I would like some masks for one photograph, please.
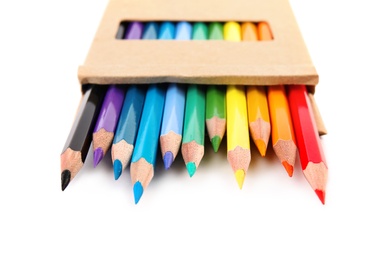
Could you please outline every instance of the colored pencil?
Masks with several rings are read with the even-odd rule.
[[[291,178],[293,176],[295,160],[296,160],[297,148],[295,140],[294,130],[292,124],[291,117],[286,94],[285,86],[280,85],[278,86],[268,86],[267,96],[271,125],[271,131],[273,150]],[[264,41],[268,41],[273,39],[272,33],[267,22],[260,22],[257,27],[258,29],[259,40]]]
[[[104,157],[107,152],[111,147],[122,107],[124,99],[125,94],[125,90],[122,86],[110,85],[108,90],[104,101],[98,118],[96,124],[93,135],[94,163],[94,167],[96,167]],[[118,30],[116,37],[120,38],[119,32],[120,33],[124,31],[122,38],[127,39],[140,39],[142,31],[143,26],[143,22],[130,22],[125,30],[122,29]]]
[[[252,139],[260,153],[263,158],[266,154],[268,144],[271,132],[271,126],[270,122],[268,105],[266,87],[264,86],[255,86],[251,85],[246,87],[246,92],[248,111],[248,117],[250,134]],[[259,41],[258,32],[255,24],[250,22],[242,23],[242,37],[243,41]]]
[[[183,85],[174,83],[168,85],[166,94],[166,98],[162,123],[160,138],[160,144],[164,165],[166,169],[169,169],[176,157],[180,148],[182,137],[183,122],[185,103],[185,89]],[[176,25],[176,31],[175,40],[190,40],[192,27],[190,23],[186,22],[178,22]]]
[[[272,32],[267,22],[259,22],[257,27],[258,31],[258,34],[259,40],[264,41],[268,41],[273,40],[273,37]]]
[[[130,86],[126,91],[118,123],[111,148],[111,154],[113,165],[114,175],[115,181],[119,178],[122,172],[122,170],[128,166],[134,147],[134,142],[137,131],[140,116],[142,109],[145,92],[135,86]],[[131,40],[141,39],[143,28],[143,23],[139,22],[131,22],[126,29],[124,39]]]
[[[147,22],[144,27],[142,35],[142,39],[145,40],[150,40],[157,39],[158,37],[159,27],[159,23],[155,22]]]
[[[129,23],[125,33],[124,35],[124,39],[127,40],[137,40],[141,39],[142,34],[144,25],[143,22],[138,22],[134,21]]]
[[[319,135],[310,101],[308,95],[307,90],[305,85],[297,85],[288,87],[288,98],[293,124],[297,141],[299,154],[302,168],[305,177],[315,192],[322,203],[325,204],[326,187],[328,176],[328,170]]]
[[[131,179],[133,186],[133,190],[135,202],[137,204],[154,175],[154,170],[158,146],[159,135],[160,131],[166,91],[165,86],[158,84],[151,84],[148,88],[146,95],[138,132],[131,161],[130,168]]]
[[[189,176],[193,177],[204,155],[204,146],[205,124],[205,93],[203,87],[195,84],[192,84],[187,87],[185,110],[184,122],[183,137],[181,148],[182,154]],[[191,40],[207,40],[208,35],[207,30],[207,24],[200,22],[196,22],[193,25]]]
[[[224,27],[223,23],[219,22],[210,22],[209,25],[209,37],[208,35],[209,40],[224,40],[224,33],[223,29]]]
[[[104,157],[107,152],[110,148],[112,144],[113,139],[117,124],[123,103],[125,90],[123,86],[113,85],[109,85],[106,95],[99,113],[99,116],[96,123],[93,134],[93,141],[92,139],[94,155],[93,157],[94,161],[94,167],[96,167]]]
[[[82,97],[76,116],[60,157],[61,163],[61,187],[64,191],[68,185],[81,169],[84,164],[86,158],[92,141],[92,132],[96,122],[100,108],[106,92],[107,87],[99,86],[95,86],[91,85],[85,92]]]
[[[161,40],[173,40],[175,36],[175,29],[176,31],[175,25],[173,22],[165,21],[161,23],[158,34],[158,39]]]
[[[150,84],[146,93],[145,101],[141,119],[130,167],[131,180],[132,180],[135,204],[137,204],[142,196],[144,191],[148,186],[154,175],[154,171],[158,147],[164,107],[165,104],[166,88],[163,84]],[[171,22],[163,22],[160,27],[156,23],[151,23],[146,26],[148,31],[142,37],[142,39],[155,39],[156,34],[155,33],[158,29],[157,36],[157,40],[166,40],[173,39],[175,34],[175,25]]]
[[[245,87],[243,86],[228,85],[226,93],[227,121],[227,150],[228,148],[227,157],[229,162],[234,172],[236,180],[241,190],[242,188],[247,171],[251,160],[250,141],[248,125],[247,110],[245,91]],[[237,42],[241,41],[241,30],[240,25],[236,22],[226,22],[224,25],[224,40]]]
[[[145,87],[141,87],[134,85],[132,85],[127,88],[123,105],[120,115],[118,124],[111,149],[111,153],[115,180],[116,180],[122,175],[122,170],[128,167],[133,151],[143,107],[145,96]]]
[[[297,152],[297,148],[295,138],[294,129],[292,123],[289,106],[287,98],[286,90],[284,85],[278,85],[274,86],[269,86],[267,98],[268,98],[269,110],[271,121],[271,130],[273,150],[281,162],[290,177],[293,177],[294,166],[296,158]]]
[[[222,85],[209,85],[206,90],[206,127],[209,138],[213,148],[214,152],[218,152],[220,144],[225,134],[226,130],[226,86]],[[223,35],[223,24],[219,22],[211,22],[208,29],[209,33],[208,37],[210,41],[211,40],[224,40]]]
[[[128,24],[123,22],[121,23],[120,24],[115,38],[118,39],[123,39],[123,36],[127,27],[127,25],[125,24]]]

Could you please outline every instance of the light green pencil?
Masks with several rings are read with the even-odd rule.
[[[204,153],[205,118],[205,94],[203,86],[192,84],[187,87],[184,121],[183,138],[181,148],[183,158],[190,177],[194,175],[203,157]],[[208,26],[204,23],[198,22],[193,24],[192,36],[192,40],[207,40],[208,36]]]
[[[225,134],[226,130],[226,102],[225,98],[226,92],[226,85],[221,85],[217,86],[215,85],[211,85],[207,87],[206,94],[206,126],[208,135],[212,145],[214,151],[217,152],[219,148],[221,142]],[[223,24],[219,22],[213,22],[209,24],[209,34],[208,36],[209,40],[224,40],[223,29]]]

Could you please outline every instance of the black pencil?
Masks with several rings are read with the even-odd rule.
[[[63,191],[80,170],[84,163],[92,141],[92,134],[100,109],[106,91],[106,87],[100,86],[84,86],[86,90],[82,97],[75,119],[61,154],[61,185]]]

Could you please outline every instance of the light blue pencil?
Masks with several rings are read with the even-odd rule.
[[[171,168],[170,167],[177,155],[181,145],[185,102],[185,97],[186,91],[185,87],[180,84],[170,83],[167,90],[161,131],[160,136],[160,146],[165,169]],[[175,40],[191,40],[191,35],[192,25],[188,22],[178,22],[176,25],[176,29]]]

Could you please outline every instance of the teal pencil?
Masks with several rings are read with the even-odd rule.
[[[205,93],[203,87],[193,84],[191,84],[187,89],[184,123],[182,147],[181,145],[182,155],[188,172],[190,177],[194,175],[204,155],[204,146],[205,124]],[[198,22],[193,24],[192,36],[192,40],[207,40],[208,36],[208,29],[206,23]]]
[[[141,116],[146,92],[145,87],[141,87],[134,85],[132,85],[127,88],[124,101],[115,135],[111,149],[111,153],[115,180],[119,178],[122,172],[122,170],[128,167],[132,154]]]

